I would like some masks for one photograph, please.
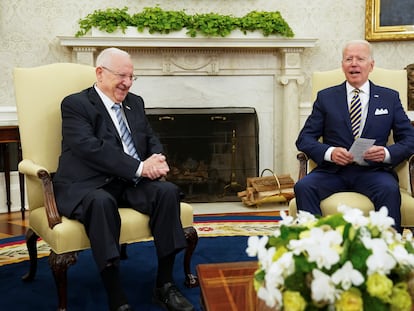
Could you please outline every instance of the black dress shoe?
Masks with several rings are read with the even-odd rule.
[[[192,304],[180,293],[178,289],[173,283],[167,283],[163,286],[155,289],[154,296],[154,300],[159,304],[165,308],[170,311],[193,311],[195,310]]]
[[[130,305],[128,304],[123,304],[125,305],[120,305],[122,306],[118,307],[116,311],[133,311]]]

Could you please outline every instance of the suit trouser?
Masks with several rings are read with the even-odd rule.
[[[389,216],[395,220],[395,229],[401,233],[401,215],[400,211],[401,201],[400,189],[396,175],[392,172],[384,169],[374,169],[366,166],[348,165],[335,172],[320,169],[316,169],[297,182],[294,188],[298,210],[302,210],[307,211],[315,215],[321,215],[320,201],[337,192],[350,191],[358,192],[368,197],[374,204],[375,210],[379,210],[383,206],[387,207]]]
[[[148,179],[143,179],[135,186],[118,179],[115,180],[103,187],[95,190],[84,197],[81,203],[76,209],[73,216],[84,224],[88,236],[90,240],[92,252],[100,272],[110,262],[119,265],[120,249],[119,243],[121,223],[118,207],[125,205],[150,216],[150,228],[153,236],[158,258],[176,253],[187,246],[185,237],[180,218],[180,202],[179,189],[173,183],[162,181],[152,181]]]

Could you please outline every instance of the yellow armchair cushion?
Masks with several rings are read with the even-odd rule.
[[[30,211],[29,219],[30,225],[34,232],[44,240],[51,248],[54,252],[58,254],[81,250],[90,248],[90,243],[85,231],[84,226],[78,221],[62,217],[62,223],[58,224],[52,229],[49,228],[46,215],[45,208],[41,207]],[[122,223],[121,230],[120,244],[140,241],[152,240],[152,235],[149,226],[149,217],[134,210],[129,208],[119,208]],[[193,223],[193,210],[191,205],[187,203],[181,203],[181,219],[183,227],[190,227]]]

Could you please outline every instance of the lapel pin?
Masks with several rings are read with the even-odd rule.
[[[374,94],[375,99],[376,98],[379,98],[379,95],[378,94]]]
[[[131,109],[129,106],[125,105],[125,106],[128,110],[132,110]]]

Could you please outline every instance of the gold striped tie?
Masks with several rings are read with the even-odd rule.
[[[350,114],[351,124],[353,135],[355,139],[359,136],[359,132],[361,119],[361,103],[359,95],[360,90],[358,89],[353,90],[354,94],[354,95],[351,101],[350,110]]]

